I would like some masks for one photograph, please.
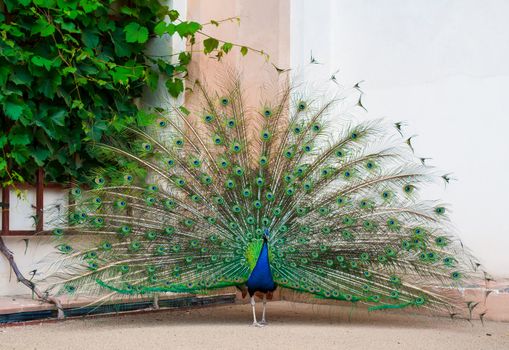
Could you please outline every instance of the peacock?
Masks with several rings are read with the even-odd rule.
[[[247,104],[241,73],[231,73],[212,89],[203,78],[192,83],[192,103],[151,110],[152,119],[141,127],[126,126],[117,136],[90,146],[91,151],[106,164],[70,189],[69,202],[57,217],[52,233],[56,241],[56,254],[41,282],[46,284],[48,293],[78,295],[100,295],[99,300],[115,295],[134,296],[167,293],[204,294],[226,288],[237,288],[250,297],[254,326],[266,325],[266,302],[277,289],[290,295],[307,295],[306,300],[325,299],[366,304],[370,310],[396,309],[413,307],[434,312],[454,311],[459,305],[456,290],[477,273],[479,265],[455,234],[444,203],[419,198],[419,189],[439,177],[415,157],[402,138],[395,137],[384,120],[357,122],[342,117],[351,89],[343,89],[330,97],[291,83],[289,77],[280,77],[277,90],[266,93],[258,105]],[[258,323],[255,311],[255,295],[263,299],[263,315]]]

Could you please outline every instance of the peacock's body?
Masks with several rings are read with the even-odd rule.
[[[132,141],[128,143],[116,139],[93,147],[99,156],[117,164],[98,171],[91,178],[90,184],[72,189],[68,215],[62,218],[60,228],[54,230],[61,256],[56,263],[56,272],[46,277],[51,289],[64,293],[86,293],[135,295],[160,292],[201,293],[227,287],[247,289],[251,297],[254,311],[254,292],[270,293],[277,288],[307,293],[320,298],[367,303],[373,310],[414,306],[438,310],[454,306],[454,296],[430,286],[457,287],[468,274],[471,261],[450,232],[444,206],[417,199],[417,186],[431,179],[426,168],[412,160],[404,146],[388,146],[379,123],[343,124],[340,130],[328,130],[327,119],[341,98],[321,103],[301,96],[289,86],[284,88],[255,110],[245,107],[240,82],[236,78],[217,94],[197,83],[194,91],[201,96],[199,107],[176,108],[145,128],[124,130]],[[86,241],[73,239],[76,233],[86,235]]]

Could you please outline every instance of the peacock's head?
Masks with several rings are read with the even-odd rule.
[[[264,229],[263,236],[264,241],[268,241],[269,237],[269,229],[265,228],[267,229]]]

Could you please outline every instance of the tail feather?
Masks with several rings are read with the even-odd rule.
[[[126,144],[114,138],[105,143],[93,145],[93,152],[114,166],[95,170],[86,189],[75,188],[71,191],[72,203],[66,207],[68,214],[59,216],[59,228],[54,231],[60,257],[52,263],[44,282],[59,293],[137,294],[167,292],[202,293],[224,287],[243,288],[259,254],[264,230],[269,229],[269,258],[274,280],[281,288],[307,293],[322,298],[368,303],[373,310],[417,306],[437,310],[452,308],[456,302],[453,291],[475,273],[470,267],[470,257],[452,233],[444,205],[419,199],[418,188],[435,178],[410,152],[404,144],[389,139],[380,120],[357,124],[345,123],[336,131],[328,121],[329,115],[335,115],[346,93],[322,103],[299,95],[296,88],[285,84],[276,95],[252,110],[245,104],[240,76],[233,74],[217,93],[196,80],[194,90],[201,98],[197,108],[176,107],[169,111],[154,111],[158,118],[155,124],[141,129],[127,128],[123,131],[132,142]],[[87,235],[86,243],[76,233]]]

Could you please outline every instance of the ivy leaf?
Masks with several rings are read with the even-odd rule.
[[[82,101],[80,100],[73,100],[71,105],[71,109],[80,109],[84,108],[84,105]]]
[[[9,135],[10,144],[14,146],[19,145],[25,145],[30,144],[31,140],[28,131],[21,128],[15,128],[17,129],[12,129]]]
[[[10,79],[13,83],[17,85],[21,85],[30,86],[33,80],[33,76],[28,72],[28,70],[23,67],[19,66],[17,66],[12,73],[10,77]]]
[[[171,36],[172,34],[173,36],[176,31],[176,25],[172,23],[171,23],[167,25],[166,29],[166,33],[170,35]]]
[[[139,16],[139,12],[135,9],[137,8],[131,8],[127,6],[123,6],[120,10],[121,13],[126,14],[132,17],[137,17]]]
[[[50,118],[54,124],[58,125],[59,126],[65,126],[65,118],[67,114],[67,111],[64,109],[59,109],[50,116]]]
[[[56,4],[56,0],[33,0],[34,4],[40,7],[46,8],[50,8],[55,7]]]
[[[90,130],[88,134],[88,137],[92,140],[98,142],[100,141],[103,134],[107,129],[107,127],[106,123],[102,120],[97,120],[99,121],[95,121]]]
[[[233,47],[233,45],[234,44],[226,42],[228,43],[224,43],[221,48],[225,53],[228,53]]]
[[[159,36],[163,35],[167,30],[167,25],[164,21],[160,21],[154,28],[154,33]]]
[[[130,70],[129,70],[124,67],[115,67],[115,69],[110,71],[109,73],[112,77],[115,83],[126,84],[129,82]]]
[[[191,60],[191,53],[187,52],[181,52],[179,55],[179,61],[180,65],[184,65],[185,66],[189,64]]]
[[[8,76],[10,72],[10,69],[6,66],[0,66],[0,86],[2,86],[6,84]]]
[[[51,68],[53,64],[53,61],[50,60],[40,56],[33,56],[31,60],[32,63],[37,66],[42,67],[49,71]]]
[[[80,132],[82,130],[78,129],[76,130],[72,130],[70,133],[69,142],[68,140],[69,149],[69,153],[72,154],[76,153],[77,151],[81,149],[81,138],[82,136]]]
[[[0,148],[3,148],[7,143],[7,136],[5,135],[1,135],[0,138]]]
[[[157,117],[156,115],[141,110],[137,113],[136,117],[136,121],[138,125],[138,126],[143,127],[153,125]]]
[[[82,33],[81,38],[86,47],[91,48],[96,48],[99,43],[99,36],[96,34],[88,30],[84,30]]]
[[[199,30],[202,28],[202,25],[196,22],[183,22],[178,24],[175,28],[176,32],[178,33],[181,38],[187,37],[193,35]]]
[[[128,80],[138,79],[144,77],[145,71],[143,66],[118,66],[109,72],[113,79],[114,83],[119,83],[125,85],[130,81]],[[128,64],[130,63],[126,63],[126,65]]]
[[[177,20],[179,17],[179,12],[175,10],[174,11],[173,9],[168,12],[169,17],[172,22]]]
[[[130,46],[125,42],[125,37],[121,28],[116,28],[118,29],[114,31],[113,36],[113,42],[114,46],[115,54],[120,57],[129,57],[132,53]]]
[[[243,56],[247,55],[248,51],[248,48],[244,46],[242,46],[240,50],[240,51],[242,55]]]
[[[18,120],[22,114],[24,108],[23,105],[11,102],[6,102],[3,107],[4,112],[6,116],[13,120]]]
[[[61,76],[59,75],[54,75],[53,78],[45,77],[39,79],[37,88],[36,90],[41,93],[45,96],[50,99],[53,99],[55,95],[57,89],[61,84]]]
[[[151,69],[147,69],[146,72],[146,82],[149,87],[152,91],[156,90],[158,86],[159,76],[159,74],[153,70]]]
[[[35,23],[32,27],[31,34],[39,34],[43,37],[46,37],[52,35],[55,31],[55,25],[51,24],[41,17]]]
[[[33,1],[31,0],[18,0],[19,3],[24,6],[28,6],[28,4],[29,4]]]
[[[76,72],[77,70],[77,68],[70,66],[69,67],[65,67],[62,71],[63,75],[66,76],[70,73],[72,74]]]
[[[64,30],[71,33],[80,33],[80,30],[77,29],[75,24],[72,22],[65,22],[61,24],[60,27]]]
[[[80,0],[79,2],[81,7],[82,7],[86,14],[94,11],[100,6],[102,6],[100,2],[96,0]]]
[[[219,42],[217,39],[213,38],[209,38],[203,41],[204,49],[204,53],[206,54],[210,53],[218,47],[219,43]]]
[[[33,159],[34,158],[35,161],[38,166],[43,166],[45,161],[49,156],[50,155],[50,151],[46,149],[38,148],[36,149],[31,151],[31,155]]]
[[[5,159],[1,157],[0,158],[0,175],[7,167],[7,163]]]
[[[166,81],[166,86],[170,95],[175,98],[179,96],[184,90],[183,80],[175,78],[171,78]]]
[[[131,22],[131,23],[124,27],[125,37],[127,42],[132,43],[145,43],[148,39],[148,30],[146,27],[142,26],[135,22]]]
[[[21,147],[16,147],[16,149],[11,151],[10,153],[10,157],[15,160],[15,162],[19,165],[23,165],[29,158],[30,154],[29,149],[23,146]]]

